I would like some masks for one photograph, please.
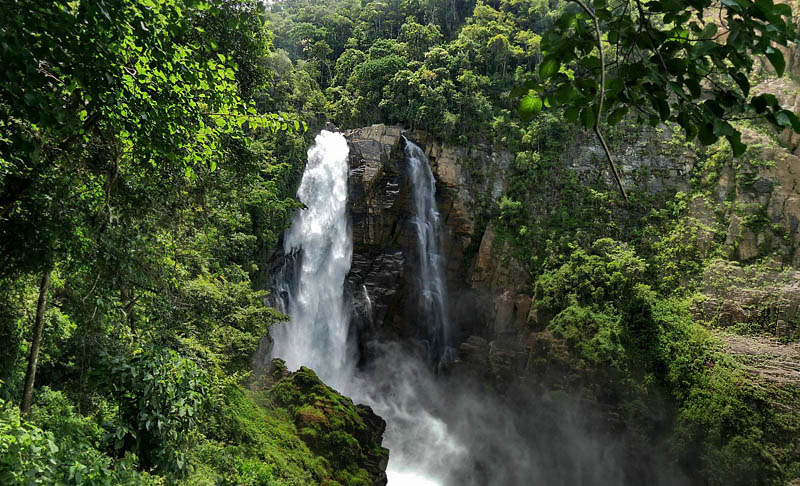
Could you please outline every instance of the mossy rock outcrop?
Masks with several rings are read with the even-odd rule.
[[[300,437],[314,453],[324,457],[330,464],[335,476],[330,486],[338,484],[350,486],[384,486],[387,482],[385,470],[388,462],[389,450],[381,446],[386,423],[367,406],[354,404],[351,400],[324,384],[310,368],[302,367],[296,372],[286,374],[270,387],[268,395],[275,404],[287,409],[293,418]]]

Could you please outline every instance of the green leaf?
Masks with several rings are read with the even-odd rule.
[[[750,88],[750,84],[748,78],[744,73],[740,72],[732,72],[732,77],[737,84],[738,84],[744,95],[746,98],[749,94]]]
[[[661,97],[657,97],[652,100],[654,107],[658,112],[662,122],[667,120],[671,112],[669,105],[666,99]]]
[[[767,103],[763,96],[757,96],[752,99],[751,103],[753,107],[757,113],[764,113],[767,109]]]
[[[566,103],[573,99],[576,93],[574,86],[570,83],[560,85],[555,94],[555,99],[560,103]]]
[[[701,97],[702,91],[700,83],[696,80],[691,78],[684,79],[684,83],[689,90],[692,97],[697,98]]]
[[[717,141],[717,137],[714,133],[714,127],[712,123],[706,122],[701,125],[698,134],[698,138],[702,144],[707,146],[712,144]]]
[[[623,117],[628,111],[628,108],[625,106],[618,107],[608,116],[607,121],[609,125],[613,126],[620,122]]]
[[[716,24],[712,22],[708,22],[705,26],[701,36],[706,39],[710,39],[714,37],[716,34],[718,30],[718,28]]]
[[[581,110],[580,117],[581,122],[584,128],[590,128],[594,126],[595,120],[594,106],[586,106]]]
[[[529,90],[526,86],[515,86],[510,92],[510,97],[515,98],[521,97],[522,96],[526,94]]]
[[[739,132],[735,132],[734,134],[728,135],[726,137],[730,144],[732,149],[733,155],[737,157],[745,153],[747,147],[741,141],[741,136]]]
[[[725,137],[734,135],[736,132],[731,124],[725,121],[716,118],[713,122],[714,135],[719,138],[725,136]]]
[[[576,107],[571,107],[567,109],[566,109],[564,113],[564,117],[566,121],[570,123],[574,122],[578,119],[580,112],[580,110]]]
[[[791,120],[786,110],[782,110],[775,115],[776,121],[779,126],[784,127],[788,127],[792,125]]]
[[[732,9],[737,10],[737,11],[741,9],[741,6],[738,0],[721,0],[723,5],[724,5]]]
[[[768,47],[765,53],[773,67],[774,67],[778,76],[783,76],[785,69],[785,60],[782,52],[771,47]]]
[[[564,12],[559,18],[556,22],[556,24],[559,28],[566,31],[573,22],[575,18],[575,14],[571,12]]]
[[[774,4],[772,8],[777,15],[785,17],[791,19],[793,14],[791,6],[787,4]]]
[[[790,127],[796,132],[800,133],[800,118],[796,114],[791,111],[787,110],[781,110],[774,114],[774,119],[776,124],[782,127]]]
[[[553,56],[547,56],[539,66],[539,74],[542,79],[546,79],[551,77],[559,71],[560,67],[560,61]]]
[[[542,110],[543,103],[541,98],[530,93],[521,99],[519,110],[520,116],[526,121],[531,119]]]

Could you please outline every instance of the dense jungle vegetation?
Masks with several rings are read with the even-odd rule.
[[[799,390],[766,388],[723,351],[713,332],[691,314],[704,269],[722,255],[723,237],[711,230],[711,247],[698,250],[700,227],[686,224],[690,201],[714,191],[705,175],[746,150],[739,133],[747,128],[800,127],[797,117],[769,94],[749,95],[750,86],[785,69],[784,54],[770,42],[792,43],[792,23],[725,53],[719,75],[731,74],[715,97],[697,90],[710,73],[666,74],[658,65],[657,40],[625,40],[645,52],[637,62],[647,73],[615,72],[605,113],[599,108],[592,22],[573,3],[555,0],[288,0],[266,5],[256,0],[0,0],[0,343],[0,481],[3,485],[266,484],[367,484],[362,472],[335,459],[341,443],[331,439],[328,451],[310,446],[293,422],[300,398],[291,403],[252,384],[251,357],[280,313],[264,305],[265,262],[299,204],[294,197],[310,140],[328,121],[344,129],[384,122],[422,130],[449,144],[487,143],[514,154],[510,187],[500,200],[480,200],[480,225],[495,225],[531,275],[531,290],[551,319],[546,328],[568,344],[561,359],[606,388],[605,397],[646,440],[657,434],[666,456],[694,470],[706,485],[782,484],[800,476],[800,414],[774,405],[800,400]],[[607,136],[613,153],[639,124],[682,126],[670,142],[700,157],[690,190],[666,201],[630,186],[627,200],[602,177],[593,187],[579,182],[560,159],[571,142],[605,114],[611,118]],[[724,0],[749,34],[792,14],[768,1]],[[709,8],[710,2],[662,2],[647,4],[657,16]],[[312,380],[317,400],[335,403],[352,422],[352,404]],[[703,57],[723,55],[716,45],[693,43]],[[673,99],[664,94],[677,78],[690,80]],[[574,41],[574,46],[557,46],[551,32]],[[606,11],[606,1],[594,0],[593,11]],[[638,119],[628,106],[647,106]],[[753,61],[762,53],[770,64]]]

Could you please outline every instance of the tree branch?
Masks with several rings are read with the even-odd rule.
[[[604,51],[602,43],[602,36],[597,15],[584,4],[582,0],[573,0],[589,15],[594,24],[601,66],[600,71],[600,87],[598,97],[598,106],[593,129],[604,150],[608,162],[620,191],[625,201],[628,202],[628,197],[605,138],[600,129],[600,125],[605,95],[605,83],[606,71],[604,55]]]

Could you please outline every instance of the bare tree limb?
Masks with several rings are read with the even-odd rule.
[[[608,162],[620,191],[625,201],[628,202],[628,197],[609,148],[604,136],[600,128],[600,124],[605,96],[605,85],[606,71],[604,55],[604,49],[602,43],[602,35],[597,16],[587,6],[582,0],[573,0],[589,15],[593,22],[595,28],[597,44],[601,66],[600,69],[600,85],[598,97],[598,106],[593,129],[604,150]]]

